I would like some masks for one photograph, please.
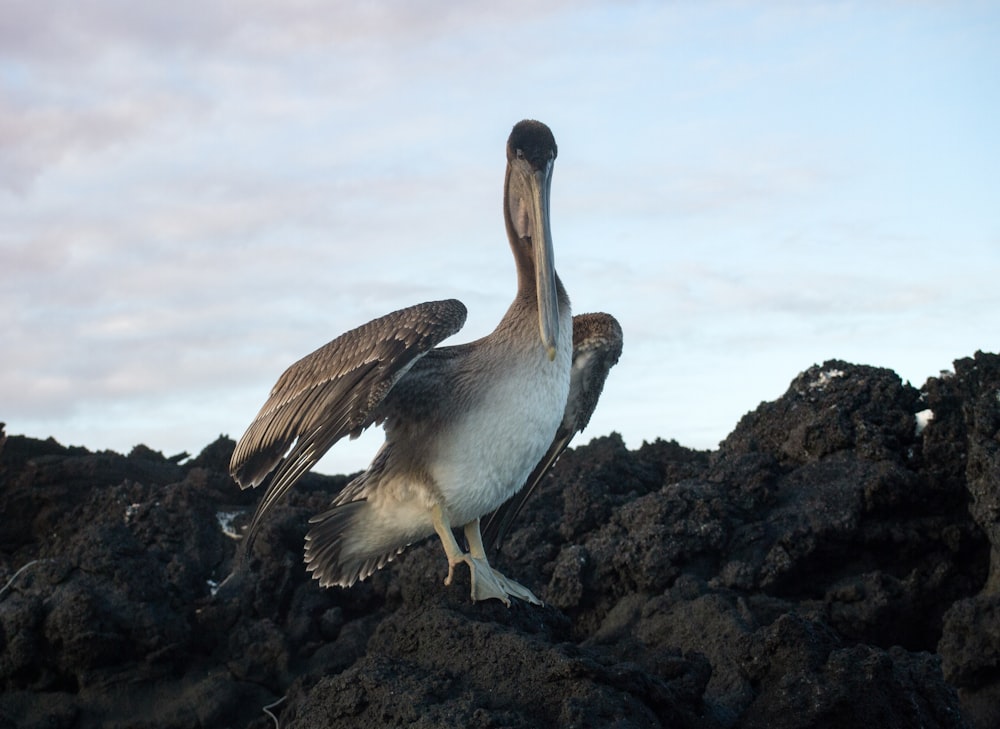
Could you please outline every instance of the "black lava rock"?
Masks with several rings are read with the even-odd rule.
[[[141,445],[126,457],[17,436],[0,439],[0,727],[271,727],[274,714],[282,727],[435,726],[506,727],[993,727],[1000,719],[1000,356],[979,353],[917,390],[887,370],[833,361],[803,371],[782,397],[747,414],[715,452],[698,452],[661,440],[630,452],[614,433],[564,454],[493,559],[498,568],[532,588],[547,605],[470,603],[467,570],[445,588],[446,561],[436,539],[412,546],[384,569],[351,589],[320,589],[303,569],[302,546],[309,516],[323,509],[348,478],[310,475],[269,516],[244,569],[237,569],[238,537],[259,494],[240,491],[225,472],[234,442],[222,437],[193,459],[170,458]]]

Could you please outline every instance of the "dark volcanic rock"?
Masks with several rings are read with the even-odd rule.
[[[239,531],[259,494],[241,492],[225,473],[233,442],[222,437],[189,462],[139,446],[125,457],[11,435],[0,449],[0,727],[271,727],[273,712],[284,727],[436,726],[833,727],[856,726],[993,727],[1000,704],[1000,357],[979,353],[918,391],[886,370],[831,361],[800,374],[785,395],[745,416],[716,452],[696,452],[662,440],[629,452],[616,434],[565,453],[493,560],[500,569],[532,587],[548,605],[469,603],[467,570],[445,588],[446,563],[435,539],[411,547],[386,568],[349,590],[320,588],[308,579],[300,556],[308,521],[347,480],[309,475],[265,523],[247,568],[231,576]],[[915,413],[933,410],[929,426],[918,430]]]
[[[939,482],[968,489],[970,514],[989,540],[989,575],[979,592],[953,604],[947,611],[938,649],[942,657],[946,677],[958,687],[963,704],[979,726],[1000,726],[1000,356],[978,352],[975,357],[955,361],[955,375],[932,378],[925,387],[928,405],[934,412],[933,427],[928,427],[925,454],[936,456],[927,463]]]

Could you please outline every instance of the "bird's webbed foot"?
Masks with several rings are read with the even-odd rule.
[[[542,605],[541,601],[527,588],[515,581],[505,577],[502,573],[491,567],[485,558],[479,559],[470,555],[469,560],[471,575],[471,596],[474,601],[496,598],[502,601],[506,606],[510,606],[510,597],[515,597],[537,605]]]
[[[451,529],[440,508],[436,507],[434,517],[435,528],[442,542],[448,559],[449,569],[444,585],[450,585],[454,576],[454,569],[456,565],[463,562],[469,566],[471,577],[471,599],[477,601],[496,598],[509,607],[511,603],[510,598],[514,597],[538,605],[543,604],[530,590],[519,583],[506,577],[501,573],[490,566],[483,547],[478,519],[465,525],[464,531],[470,546],[469,552],[463,552],[452,534]]]

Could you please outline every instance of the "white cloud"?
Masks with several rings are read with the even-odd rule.
[[[515,282],[499,219],[504,138],[514,120],[531,115],[550,121],[560,142],[553,203],[557,261],[578,311],[609,310],[623,322],[627,345],[588,433],[622,430],[631,444],[660,435],[708,447],[762,398],[778,396],[798,371],[832,356],[903,368],[918,379],[993,341],[1000,236],[987,191],[997,189],[995,149],[984,126],[958,124],[975,112],[941,114],[934,100],[946,92],[949,109],[996,109],[996,89],[980,80],[996,54],[994,41],[950,16],[943,36],[933,8],[909,12],[910,28],[884,9],[868,11],[836,3],[801,9],[735,5],[377,3],[185,1],[166,5],[87,0],[76,3],[15,3],[0,28],[0,301],[6,365],[0,395],[8,430],[125,450],[138,440],[168,451],[197,449],[221,431],[238,436],[285,365],[351,326],[417,301],[457,295],[471,308],[462,342],[488,332],[508,304]]]

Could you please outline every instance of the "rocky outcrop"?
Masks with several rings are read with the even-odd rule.
[[[630,452],[615,434],[566,452],[518,521],[493,562],[541,596],[547,605],[470,603],[467,571],[445,588],[446,561],[436,540],[412,546],[385,569],[350,589],[322,589],[308,579],[301,558],[308,517],[322,509],[347,478],[309,475],[265,523],[247,567],[231,577],[239,532],[259,495],[238,490],[226,473],[233,442],[222,437],[193,459],[169,458],[142,446],[125,456],[10,435],[0,456],[0,727],[271,727],[273,713],[282,727],[437,726],[832,727],[993,727],[1000,721],[1000,356],[979,353],[917,391],[888,370],[831,361],[801,373],[782,397],[747,414],[715,452],[698,452],[661,440]]]

